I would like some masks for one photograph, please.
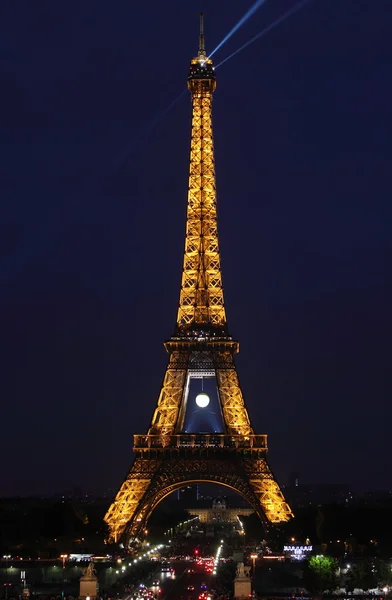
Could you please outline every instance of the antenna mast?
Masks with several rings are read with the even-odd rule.
[[[201,56],[205,57],[206,55],[205,51],[204,32],[204,14],[200,12],[200,24],[199,45],[199,54],[200,58]]]

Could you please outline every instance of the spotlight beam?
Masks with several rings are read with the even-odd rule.
[[[209,55],[209,57],[212,57],[232,36],[257,10],[261,5],[265,3],[266,0],[257,0],[252,6],[222,40]]]
[[[222,65],[235,56],[250,45],[265,35],[271,30],[284,21],[292,15],[299,11],[302,7],[309,3],[312,0],[302,0],[296,4],[277,19],[256,35],[234,52],[216,66],[215,69],[219,68]]]
[[[140,147],[143,139],[155,126],[179,101],[185,94],[187,90],[185,88],[182,93],[178,96],[160,113],[154,118],[151,121],[141,133],[121,152],[113,159],[109,173],[113,173],[123,162],[127,156]],[[27,247],[7,261],[9,262],[2,265],[0,271],[0,280],[8,280],[18,271],[24,268],[27,263],[31,261],[32,256],[37,253],[32,247]],[[216,69],[232,58],[278,25],[297,12],[311,0],[303,0],[295,5],[263,30],[218,64],[215,68]],[[252,6],[237,24],[218,45],[209,56],[212,56],[238,29],[266,0],[259,0]],[[46,242],[45,230],[43,230],[41,236],[41,241]],[[42,247],[38,249],[39,254],[43,249]],[[97,190],[99,184],[96,184]]]
[[[165,109],[154,118],[151,121],[146,127],[114,160],[112,164],[112,171],[120,166],[126,157],[138,148],[143,139],[180,100],[188,90],[184,89]],[[302,0],[273,22],[263,30],[218,64],[215,68],[216,69],[253,43],[289,17],[294,14],[311,0]],[[267,0],[256,0],[256,1],[209,55],[211,58],[232,36]]]
[[[188,89],[184,89],[179,96],[178,96],[160,113],[154,118],[151,121],[133,141],[114,159],[112,169],[119,167],[126,157],[134,150],[138,148],[140,143],[143,139],[161,120],[179,101],[184,95]]]

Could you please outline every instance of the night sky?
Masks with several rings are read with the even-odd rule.
[[[126,2],[125,1],[7,2],[0,5],[0,193],[1,434],[0,494],[51,494],[79,486],[85,491],[117,489],[131,464],[132,434],[147,431],[167,361],[162,344],[173,332],[180,285],[189,157],[190,99],[187,93],[163,118],[157,118],[185,88],[189,62],[197,51],[198,13],[204,9],[207,51],[211,51],[251,5],[251,1]],[[388,0],[312,0],[296,14],[217,69],[214,120],[220,234],[227,313],[231,332],[242,344],[237,366],[255,432],[269,434],[269,460],[282,484],[294,470],[305,483],[348,483],[363,490],[391,488],[391,277],[392,3]],[[269,0],[214,56],[216,65],[294,4],[294,0]]]

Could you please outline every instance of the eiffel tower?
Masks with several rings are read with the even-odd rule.
[[[191,146],[185,244],[181,287],[176,326],[173,336],[164,343],[169,359],[156,407],[147,434],[134,435],[134,462],[105,517],[109,530],[109,540],[126,545],[141,538],[150,515],[163,498],[186,484],[201,482],[211,482],[223,485],[242,495],[266,524],[287,522],[293,515],[267,462],[267,436],[254,433],[244,401],[233,357],[239,350],[239,344],[229,335],[224,302],[217,224],[214,154],[212,123],[212,99],[216,84],[213,62],[206,54],[204,42],[203,19],[201,14],[198,56],[191,60],[188,82],[192,100]],[[223,424],[223,433],[186,433],[184,429],[190,388],[194,379],[215,379],[219,406]],[[208,394],[202,394],[198,404],[209,402]]]

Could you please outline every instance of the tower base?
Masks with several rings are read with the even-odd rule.
[[[194,483],[215,483],[226,486],[241,495],[250,505],[264,522],[278,523],[289,520],[292,514],[267,462],[265,436],[238,436],[197,434],[169,436],[167,440],[155,439],[159,436],[135,436],[135,448],[136,458],[127,477],[117,495],[105,518],[111,530],[112,540],[118,543],[121,539],[125,546],[134,541],[141,538],[150,514],[167,495],[181,487]]]

